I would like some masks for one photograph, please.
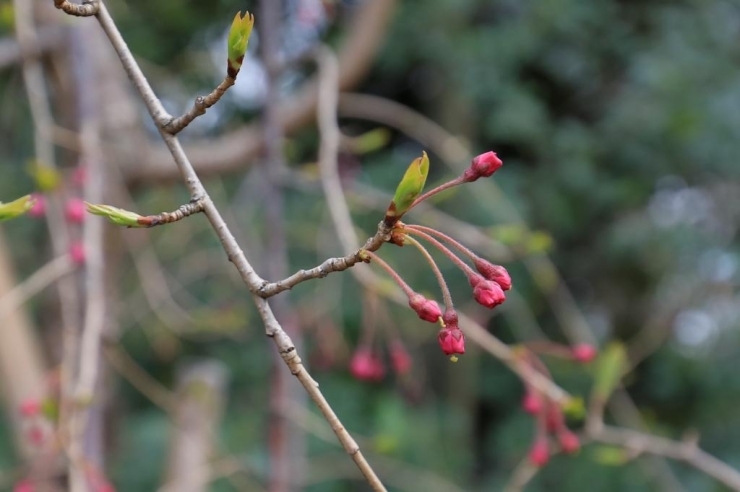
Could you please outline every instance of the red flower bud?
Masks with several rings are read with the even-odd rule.
[[[393,369],[397,374],[402,375],[406,374],[410,370],[412,363],[411,357],[404,346],[400,341],[394,341],[390,347],[390,358]]]
[[[72,198],[66,203],[65,210],[65,215],[68,222],[75,224],[79,224],[83,222],[85,216],[86,208],[85,204],[83,200],[79,198]]]
[[[547,439],[543,437],[539,437],[534,443],[529,452],[529,459],[532,464],[538,467],[543,467],[548,463],[550,455],[549,450]]]
[[[573,359],[581,363],[588,363],[592,361],[596,356],[598,352],[596,348],[589,344],[581,343],[574,346],[571,351]]]
[[[86,257],[83,243],[78,241],[71,244],[69,248],[69,254],[72,260],[76,265],[80,266],[84,265]]]
[[[415,293],[409,297],[409,305],[417,314],[421,319],[429,322],[436,323],[442,314],[440,309],[436,301],[425,298],[422,294]]]
[[[497,283],[505,291],[510,290],[512,285],[511,278],[506,269],[502,266],[493,264],[481,258],[476,258],[474,261],[474,265],[479,273],[486,279]]]
[[[489,177],[502,166],[503,162],[497,157],[496,153],[490,151],[474,157],[469,168],[463,174],[464,181],[471,182],[476,180],[481,177]]]
[[[522,403],[522,409],[527,413],[534,415],[538,414],[542,411],[543,405],[542,401],[538,394],[531,391],[527,391],[524,396]]]
[[[558,440],[562,449],[564,453],[571,454],[577,452],[580,448],[580,443],[579,439],[576,434],[575,434],[568,429],[564,427],[558,434]]]
[[[549,403],[547,406],[547,412],[545,418],[545,423],[547,431],[552,433],[559,432],[567,427],[565,427],[564,419],[561,408],[559,407],[557,403]]]
[[[382,380],[385,375],[385,368],[381,360],[374,354],[370,348],[364,347],[360,347],[355,352],[350,362],[350,372],[356,379],[366,381],[376,382]]]
[[[470,284],[474,288],[473,293],[474,299],[480,304],[491,309],[503,303],[506,298],[502,288],[498,283],[485,279],[478,275],[470,276]]]
[[[27,479],[23,479],[16,483],[13,487],[12,492],[35,492],[36,489],[31,481]]]
[[[41,406],[40,402],[36,399],[27,399],[20,404],[19,408],[20,414],[24,417],[28,418],[33,417],[39,414],[41,410]]]
[[[465,352],[463,332],[455,325],[449,325],[439,331],[438,338],[439,343],[442,350],[446,355],[464,354]]]
[[[33,218],[40,218],[44,216],[46,207],[45,197],[41,194],[35,192],[32,196],[34,200],[34,203],[28,212],[28,215]]]

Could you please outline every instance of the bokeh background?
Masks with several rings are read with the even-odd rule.
[[[310,53],[323,43],[340,52],[343,67],[355,60],[363,66],[345,82],[345,90],[377,99],[343,99],[339,112],[343,138],[339,169],[361,238],[371,235],[404,168],[423,149],[431,154],[430,184],[453,178],[468,164],[467,155],[494,149],[506,164],[495,176],[442,195],[412,219],[456,234],[457,238],[511,271],[515,286],[506,303],[491,313],[472,303],[464,276],[440,260],[459,308],[485,324],[495,336],[510,344],[547,338],[558,343],[623,341],[633,364],[606,421],[640,425],[648,432],[676,439],[694,435],[704,449],[734,467],[740,466],[740,337],[738,230],[740,218],[740,4],[732,0],[433,0],[288,0],[281,3],[277,60],[284,64],[272,84],[260,55],[261,35],[255,34],[237,86],[182,135],[190,149],[209,141],[201,159],[207,186],[258,271],[266,276],[273,251],[266,240],[275,226],[266,210],[264,154],[246,153],[217,169],[208,168],[208,153],[224,149],[222,137],[259,124],[265,104],[289,104],[317,72]],[[327,397],[392,490],[503,490],[533,441],[534,421],[521,410],[522,382],[493,357],[472,345],[456,365],[440,354],[433,329],[407,310],[370,295],[346,272],[299,285],[284,297],[283,319],[296,331],[306,363]],[[109,231],[108,254],[113,285],[110,341],[168,393],[191,367],[204,363],[217,374],[219,411],[214,430],[215,458],[220,467],[206,491],[268,489],[273,395],[278,365],[249,297],[202,216],[153,230]],[[225,60],[225,35],[235,11],[247,8],[261,18],[256,2],[218,1],[131,0],[107,2],[122,32],[167,109],[178,114],[222,79]],[[171,415],[106,362],[104,397],[104,471],[119,492],[155,490],[164,482],[176,431]],[[188,199],[139,100],[100,98],[100,107],[129,119],[102,140],[108,179],[118,186],[108,203],[147,213],[173,209]],[[526,491],[719,491],[728,489],[685,464],[636,456],[595,442],[575,456],[557,456],[528,483]],[[317,176],[318,133],[312,117],[293,125],[279,143],[282,165],[279,179],[289,272],[341,253]],[[324,491],[365,490],[366,486],[300,389],[293,391],[287,416],[293,447],[295,490]],[[27,167],[35,158],[33,124],[18,63],[5,63],[0,74],[0,198],[4,201],[35,190]],[[51,258],[45,221],[23,218],[1,226],[17,283]],[[407,375],[389,374],[379,382],[358,381],[347,369],[353,351],[372,334],[379,350],[400,337],[413,359]],[[49,289],[24,305],[43,350],[50,379],[59,363],[58,296]],[[69,88],[67,43],[42,58],[58,126],[75,129],[63,87]],[[421,257],[389,246],[381,252],[416,289],[438,297],[434,280]],[[0,486],[9,491],[23,465],[12,440],[11,406],[0,424]],[[546,358],[556,383],[587,400],[594,368]],[[387,18],[359,46],[378,46],[376,53],[345,52],[373,2],[387,4]],[[37,32],[80,29],[81,21],[37,8]],[[57,161],[66,178],[79,163],[73,151],[57,141]],[[4,42],[13,43],[14,6],[4,1],[0,10]],[[121,73],[113,72],[126,92],[131,90]]]

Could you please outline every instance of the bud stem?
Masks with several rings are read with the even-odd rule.
[[[430,235],[416,228],[413,228],[406,225],[403,231],[409,234],[414,234],[425,239],[439,250],[468,276],[474,276],[478,275],[474,270],[461,260],[449,249]]]
[[[406,224],[407,228],[415,229],[426,233],[448,243],[473,261],[480,258],[471,250],[453,238],[435,229],[425,226],[413,224]]]
[[[454,179],[436,187],[428,191],[417,198],[412,203],[406,211],[407,212],[411,210],[415,206],[419,203],[427,199],[436,194],[453,187],[464,183],[465,182],[462,176],[461,176]]]
[[[409,299],[414,293],[414,292],[409,286],[391,266],[383,260],[376,254],[368,250],[364,250],[363,253],[370,257],[372,261],[377,263],[381,267],[390,275],[403,291]]]
[[[425,258],[429,264],[436,277],[441,289],[446,310],[449,310],[453,309],[453,305],[451,295],[448,287],[438,266],[430,254],[423,245],[413,238],[407,235],[405,239],[417,248]]]

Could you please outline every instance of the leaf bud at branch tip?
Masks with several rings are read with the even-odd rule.
[[[233,21],[228,35],[227,48],[228,56],[227,75],[232,78],[236,77],[241,67],[247,50],[249,38],[254,24],[254,16],[250,13],[246,11],[243,17],[240,10],[236,15]]]

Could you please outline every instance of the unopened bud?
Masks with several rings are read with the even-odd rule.
[[[74,224],[79,224],[83,222],[85,215],[86,208],[85,203],[82,199],[78,198],[73,198],[66,202],[65,209],[65,216],[68,222]]]
[[[438,336],[440,347],[446,355],[465,354],[465,341],[463,332],[456,326],[448,326],[440,330]]]
[[[537,438],[529,452],[529,459],[532,464],[538,467],[543,467],[548,463],[550,456],[548,443],[546,437]]]
[[[489,177],[502,166],[503,162],[497,157],[496,153],[490,151],[474,157],[469,168],[463,174],[464,181],[471,182],[476,180],[481,177]]]
[[[415,293],[409,297],[409,305],[417,314],[421,319],[432,323],[436,323],[442,314],[439,306],[436,301],[428,299],[422,295],[417,293]]]
[[[360,347],[355,352],[350,362],[350,372],[357,380],[376,382],[382,380],[385,375],[385,368],[380,358],[376,356],[370,348],[366,347]]]
[[[581,363],[589,363],[595,358],[598,353],[597,349],[593,346],[589,344],[583,343],[575,345],[572,349],[572,355],[574,360]]]
[[[480,304],[491,309],[503,303],[506,299],[503,289],[500,287],[498,283],[485,279],[478,275],[470,276],[470,283],[473,288],[473,298]]]
[[[542,401],[539,395],[532,391],[527,391],[524,396],[522,402],[522,408],[525,412],[530,414],[535,415],[539,414],[542,410],[543,406]]]
[[[481,258],[474,258],[474,265],[479,273],[487,280],[496,282],[505,291],[511,290],[512,283],[511,278],[507,270],[502,266],[493,264]]]
[[[564,453],[569,454],[576,453],[580,448],[580,443],[579,439],[576,434],[565,428],[558,433],[558,440],[561,447]]]

